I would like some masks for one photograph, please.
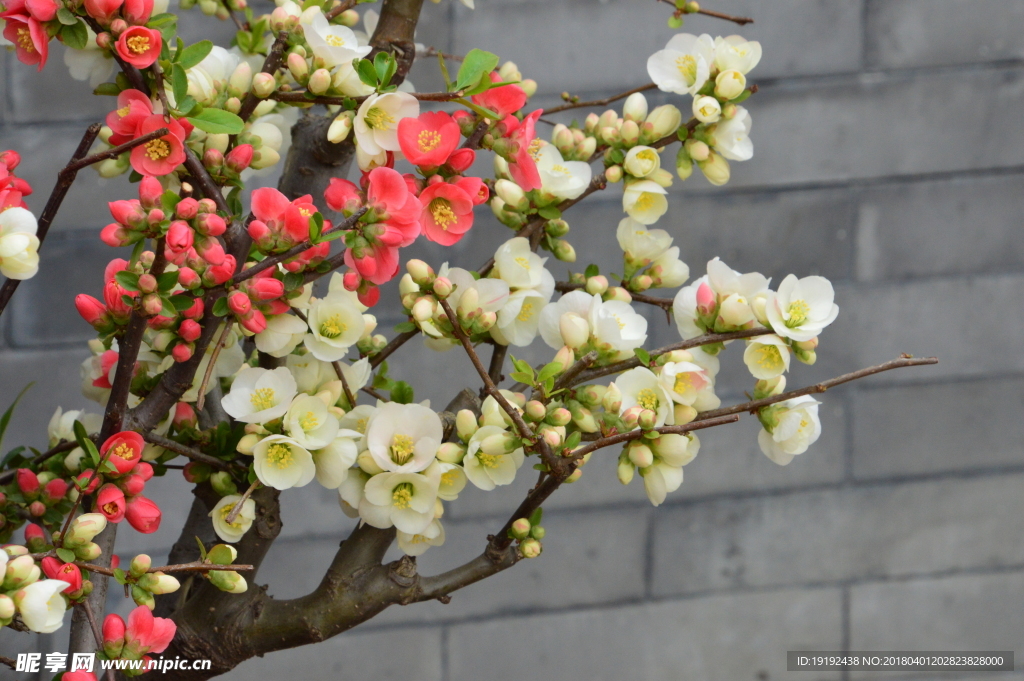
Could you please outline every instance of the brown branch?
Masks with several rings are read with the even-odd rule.
[[[639,439],[645,436],[645,431],[638,429],[601,438],[573,451],[570,456],[574,460],[579,460],[588,454],[599,449],[634,440]],[[736,422],[740,419],[737,415],[728,415],[702,420],[696,420],[684,425],[661,426],[652,430],[664,434],[683,434],[693,431]]]
[[[284,52],[288,44],[288,32],[282,31],[278,35],[269,52],[264,62],[261,72],[273,75],[281,67]],[[248,120],[261,101],[250,89],[242,103],[238,115],[244,123]],[[232,136],[232,145],[234,139],[238,136]]]
[[[376,368],[390,356],[394,352],[412,338],[419,334],[418,330],[412,330],[401,333],[393,339],[378,353],[374,355],[370,362],[371,368]]]
[[[143,436],[146,441],[152,444],[176,453],[199,463],[204,463],[220,470],[229,471],[231,467],[228,463],[165,437],[154,433],[149,433]]]
[[[419,585],[419,593],[415,600],[419,602],[436,599],[444,603],[449,602],[451,593],[496,574],[516,564],[519,559],[517,551],[506,547],[504,550],[489,550],[465,564],[446,572],[430,577],[421,578]]]
[[[634,94],[650,90],[656,88],[656,84],[652,82],[606,98],[581,102],[572,102],[545,110],[545,115],[548,115],[559,112],[572,109],[606,105]]]
[[[659,307],[667,311],[673,307],[673,299],[650,296],[644,294],[626,290],[634,301],[652,305]],[[556,282],[555,289],[563,293],[586,288],[583,284],[575,284],[568,282],[561,282]]]
[[[210,571],[250,571],[254,569],[254,565],[246,564],[220,565],[196,561],[192,563],[151,567],[145,572],[150,573],[161,572],[165,573],[180,572],[199,572],[204,573]],[[75,561],[74,564],[83,569],[110,577],[114,575],[114,570],[110,568],[93,564]]]
[[[351,408],[356,407],[356,399],[351,390],[348,384],[340,361],[332,361],[332,365],[336,373],[342,384],[343,390]]]
[[[111,49],[110,52],[127,78],[134,89],[138,90],[148,97],[152,94],[140,70],[122,59],[116,49]],[[94,33],[98,35],[107,31],[93,18],[87,15],[82,17],[87,24],[91,27]]]
[[[447,60],[450,60],[460,62],[464,61],[464,56],[446,53],[438,50],[435,47],[431,46],[426,48],[423,52],[417,54],[417,59],[440,56]]]
[[[805,395],[822,393],[831,388],[845,383],[879,373],[903,367],[933,365],[938,363],[937,357],[915,358],[906,355],[901,358],[839,376],[807,387],[773,396],[732,406],[699,413],[696,422],[713,419],[723,415],[738,414],[745,412],[753,413],[767,406]]]
[[[160,128],[158,129],[110,149],[102,151],[84,158],[74,163],[69,164],[61,173],[74,172],[104,160],[118,157],[125,152],[150,141],[169,134],[168,128]]]
[[[358,0],[342,0],[339,4],[324,14],[329,21],[344,12],[353,8],[357,4]]]
[[[701,8],[694,11],[686,11],[686,9],[677,9],[674,14],[677,16],[684,14],[691,14],[696,13],[732,22],[742,26],[748,24],[753,23],[755,19],[744,17],[740,17]],[[657,0],[675,8],[676,4],[671,0]]]
[[[242,509],[243,505],[248,498],[260,487],[262,483],[257,478],[242,495],[225,518],[225,522],[230,525],[234,523]]]
[[[233,319],[226,322],[225,326],[213,348],[208,364],[202,380],[199,386],[196,407],[197,412],[202,410],[205,404],[205,398],[206,390],[210,380],[220,353],[234,323]]]
[[[495,385],[499,384],[503,378],[502,373],[505,358],[508,348],[506,345],[495,343],[494,348],[492,353],[488,370],[488,374]]]
[[[598,359],[598,353],[595,351],[591,351],[578,360],[562,374],[554,384],[554,389],[557,390],[564,387],[570,386],[575,377],[591,366]]]

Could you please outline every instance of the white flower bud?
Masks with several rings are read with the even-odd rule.
[[[322,68],[313,72],[309,79],[307,86],[309,91],[316,95],[320,95],[326,93],[331,86],[332,79],[330,72]]]
[[[724,100],[730,100],[734,99],[742,94],[746,87],[746,79],[743,73],[737,70],[727,70],[720,73],[716,78],[715,95]]]
[[[241,61],[232,73],[229,79],[229,87],[237,94],[241,94],[248,93],[252,85],[253,73],[252,68],[247,61]]]
[[[660,154],[653,148],[646,146],[635,146],[627,153],[623,163],[623,167],[629,174],[639,178],[646,178],[660,168]]]
[[[720,103],[715,97],[705,96],[698,96],[693,99],[693,114],[701,123],[713,123],[718,121],[721,117],[722,111]]]
[[[654,459],[654,455],[650,448],[643,444],[633,444],[628,449],[628,457],[631,462],[638,467],[643,468],[653,465]]]
[[[670,104],[666,104],[655,108],[647,117],[645,128],[645,132],[649,131],[651,141],[662,138],[676,131],[679,127],[682,121],[682,113],[678,108]]]
[[[463,409],[458,412],[456,416],[456,429],[459,436],[464,442],[468,442],[474,433],[478,430],[479,426],[476,417],[473,412],[467,409]]]
[[[634,93],[625,100],[623,107],[623,117],[627,120],[639,123],[644,122],[648,114],[648,104],[645,96],[641,93]]]
[[[746,298],[736,292],[726,297],[722,302],[719,309],[719,316],[726,325],[731,326],[741,326],[753,320],[754,316],[749,303]]]
[[[620,482],[624,485],[628,485],[632,480],[635,474],[635,466],[627,459],[620,459],[617,468],[617,475]]]
[[[590,330],[589,323],[584,319],[573,313],[566,313],[561,316],[559,320],[559,329],[563,340],[567,346],[573,349],[580,347],[588,341],[590,334]]]
[[[506,205],[515,210],[521,211],[529,208],[529,203],[521,187],[511,180],[499,179],[495,184],[495,194],[504,201]]]
[[[335,144],[346,140],[352,128],[352,123],[353,117],[352,112],[347,111],[338,115],[330,125],[327,134],[327,140]]]
[[[731,173],[729,163],[725,158],[718,154],[714,153],[710,153],[707,160],[698,163],[701,170],[710,183],[714,185],[719,186],[726,184],[730,178]]]

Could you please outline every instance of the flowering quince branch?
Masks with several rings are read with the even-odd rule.
[[[567,96],[568,93],[563,94],[563,98],[569,103],[553,107],[545,110],[545,114],[549,115],[560,112],[580,108],[589,108],[599,106],[604,106],[617,101],[628,97],[633,94],[640,93],[657,88],[656,84],[652,82],[609,97],[601,99],[586,101],[578,101],[578,97]]]
[[[234,321],[224,324],[224,328],[213,347],[208,364],[207,368],[199,385],[198,396],[196,403],[196,410],[201,412],[205,405],[206,390],[208,386],[217,362],[220,353],[233,327]]]
[[[224,519],[224,522],[229,525],[235,523],[245,503],[256,490],[262,486],[259,480],[255,480],[236,502]]]
[[[656,0],[660,2],[671,5],[677,9],[673,17],[678,20],[685,14],[700,14],[732,22],[742,26],[755,22],[753,18],[735,16],[711,10],[707,10],[700,6],[698,2],[691,0],[684,0],[681,2],[677,0]],[[681,24],[680,20],[679,24],[669,24],[677,29]]]
[[[151,432],[144,435],[145,440],[154,445],[177,453],[194,461],[208,465],[219,470],[227,471],[231,468],[229,464],[221,460],[203,453],[199,451],[181,444],[175,441],[157,434]]]
[[[740,417],[733,415],[725,415],[717,417],[697,420],[685,425],[664,426],[651,429],[650,431],[636,430],[600,438],[571,452],[570,459],[578,460],[599,449],[639,439],[646,437],[645,433],[653,432],[663,434],[682,434],[706,428],[737,422]]]
[[[277,36],[268,53],[260,72],[273,76],[281,66],[284,56],[284,52],[288,46],[289,33],[285,31],[280,31]],[[256,95],[255,89],[251,89],[245,96],[238,113],[239,118],[244,122],[248,121],[262,99]]]

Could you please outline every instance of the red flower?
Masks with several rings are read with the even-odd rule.
[[[363,201],[358,188],[355,184],[347,180],[339,178],[331,178],[328,187],[325,191],[324,195],[327,205],[333,210],[348,216],[363,206]]]
[[[392,232],[396,232],[400,237],[395,245],[401,247],[411,244],[421,232],[419,220],[421,209],[415,195],[411,193],[404,177],[392,168],[380,167],[367,173],[367,203],[376,209]],[[387,243],[395,238],[381,238]]]
[[[520,110],[525,104],[528,98],[525,92],[519,85],[509,84],[488,90],[482,93],[472,96],[472,102],[496,112],[502,117],[506,116]],[[501,82],[501,77],[495,72],[490,72],[490,78],[492,82]]]
[[[509,165],[510,173],[518,185],[525,191],[538,189],[542,186],[534,155],[538,150],[533,143],[536,137],[535,132],[535,123],[544,111],[539,109],[526,116],[519,127],[512,133],[511,138],[518,146]]]
[[[97,681],[97,678],[93,672],[81,670],[70,672],[65,672],[62,677],[62,681]]]
[[[109,450],[113,450],[108,458],[117,469],[120,475],[131,471],[140,460],[145,443],[141,435],[132,431],[123,431],[112,436],[105,441],[100,449],[101,456],[106,455]]]
[[[69,583],[69,587],[63,590],[63,593],[72,593],[79,590],[82,586],[82,577],[80,569],[73,563],[62,563],[59,559],[52,557],[47,557],[42,559],[41,564],[41,568],[47,578],[61,580]],[[66,673],[64,678],[67,678]]]
[[[166,618],[154,617],[147,606],[139,606],[130,613],[124,636],[127,646],[141,654],[150,653],[161,653],[168,647],[176,632],[176,624],[170,619]],[[103,632],[106,639],[106,621]]]
[[[458,146],[461,136],[458,124],[446,112],[424,112],[416,118],[408,117],[400,120],[397,129],[398,142],[402,151],[408,160],[415,165],[425,167],[437,167],[443,165]]]
[[[121,92],[117,99],[117,108],[108,114],[105,121],[114,133],[110,138],[110,143],[116,146],[128,142],[136,136],[136,131],[143,121],[153,114],[152,101],[139,90],[129,89]]]
[[[150,29],[143,26],[132,26],[122,33],[116,44],[116,49],[120,57],[129,64],[141,69],[147,68],[155,62],[159,57],[162,45],[162,38],[160,32],[155,29]]]
[[[25,15],[13,15],[5,11],[3,17],[6,21],[6,25],[3,31],[3,36],[15,46],[17,57],[21,62],[29,65],[38,64],[38,71],[42,70],[48,58],[48,46],[49,38],[43,25],[32,17]]]
[[[428,240],[444,245],[449,246],[459,241],[464,233],[473,226],[473,201],[467,193],[455,185],[439,182],[427,187],[421,194],[419,199],[422,205],[422,222],[424,234]]]
[[[457,149],[449,158],[447,164],[456,172],[460,173],[465,171],[472,165],[475,160],[475,151],[472,149]]]
[[[480,178],[474,177],[461,177],[457,179],[452,177],[452,183],[464,191],[471,199],[474,205],[479,205],[486,202],[489,198],[490,194],[486,184]]]
[[[250,232],[255,231],[257,235],[262,236],[262,240],[254,236],[262,249],[269,250],[284,250],[309,238],[309,220],[317,210],[309,194],[290,201],[278,190],[271,188],[261,188],[252,192],[252,212],[256,219],[261,222],[268,232],[262,232],[259,227],[254,228],[250,225]]]
[[[97,494],[96,505],[96,509],[105,516],[109,522],[118,523],[125,517],[126,505],[125,493],[118,487],[110,482],[100,487]]]
[[[170,174],[179,165],[185,161],[183,141],[187,136],[181,125],[175,119],[166,119],[160,115],[151,115],[140,124],[137,136],[141,136],[165,127],[169,130],[168,134],[145,143],[132,149],[130,159],[132,167],[142,175],[157,176]]]
[[[158,531],[161,520],[161,512],[159,508],[154,502],[143,496],[138,495],[131,498],[128,503],[125,516],[131,526],[141,533],[148,534]]]

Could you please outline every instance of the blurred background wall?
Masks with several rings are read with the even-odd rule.
[[[596,455],[579,483],[558,493],[547,507],[544,556],[454,595],[452,603],[394,607],[361,628],[314,647],[279,652],[246,663],[226,678],[403,679],[425,681],[749,679],[858,679],[862,674],[786,673],[786,650],[1024,650],[1024,228],[1024,3],[1019,0],[707,0],[708,8],[757,18],[743,29],[706,17],[688,18],[685,31],[726,35],[737,32],[762,42],[765,56],[751,77],[762,89],[750,102],[755,156],[734,166],[730,185],[714,189],[697,174],[671,190],[671,212],[657,225],[672,232],[695,278],[716,254],[739,271],[759,270],[777,282],[788,273],[825,275],[835,283],[840,317],[822,336],[818,364],[791,372],[794,387],[907,354],[940,356],[939,366],[884,374],[822,395],[823,436],[809,452],[780,469],[759,453],[755,419],[701,434],[703,446],[681,489],[653,510],[637,481],[625,488],[614,479],[615,450]],[[649,0],[478,0],[476,12],[445,0],[425,6],[418,41],[457,54],[479,46],[514,61],[541,85],[535,104],[552,106],[566,89],[589,100],[646,83],[645,58],[669,40],[668,7]],[[5,443],[44,445],[45,425],[55,407],[82,408],[77,374],[92,332],[73,311],[75,293],[99,293],[101,271],[112,252],[95,237],[108,218],[102,201],[135,195],[124,179],[106,182],[85,171],[74,187],[43,250],[41,275],[23,285],[0,323],[0,386],[5,404],[27,381],[36,380]],[[68,77],[56,42],[50,65],[40,74],[2,54],[0,144],[23,153],[22,173],[37,189],[29,204],[37,211],[87,123],[101,119],[112,104]],[[333,493],[314,486],[284,493],[284,530],[258,578],[279,598],[299,596],[313,588],[352,522],[341,515]],[[526,469],[512,489],[486,495],[468,491],[447,510],[448,544],[420,559],[426,575],[476,556],[532,482]],[[614,187],[566,214],[580,259],[615,271],[621,190]],[[464,355],[435,353],[415,347],[391,363],[393,376],[434,383],[419,394],[442,406],[474,374]],[[165,513],[164,528],[149,537],[123,531],[117,552],[165,554],[192,498],[178,479],[152,487]],[[452,252],[422,247],[420,256],[476,267],[509,234],[482,211],[477,228]],[[734,346],[723,355],[722,395],[738,401],[751,383]],[[62,650],[67,628],[50,637],[0,634],[3,652]],[[653,346],[677,340],[675,329],[651,313]],[[420,90],[437,89],[432,61],[412,73]],[[378,311],[383,331],[401,321],[388,297]],[[689,105],[690,99],[654,93],[650,102]],[[182,22],[197,36],[201,19],[193,9]],[[970,673],[917,677],[974,680]],[[1021,671],[985,680],[1024,679]]]

